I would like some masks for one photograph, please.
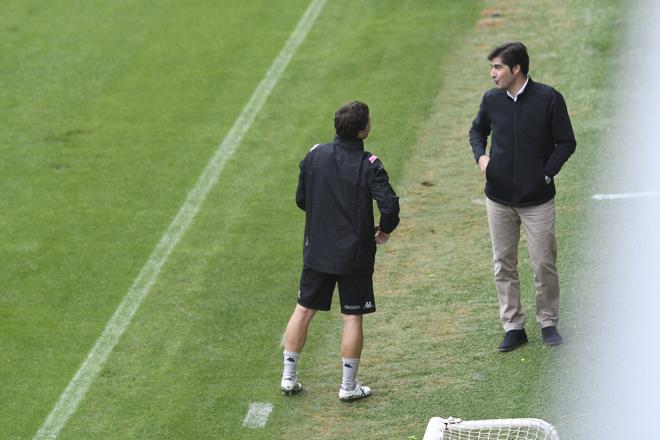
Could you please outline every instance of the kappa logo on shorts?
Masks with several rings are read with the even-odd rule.
[[[374,308],[374,306],[372,302],[371,301],[367,301],[364,306],[364,309],[370,309]]]

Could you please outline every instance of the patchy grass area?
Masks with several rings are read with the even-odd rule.
[[[400,414],[397,438],[415,435],[421,438],[423,422],[429,417],[451,415],[467,419],[520,417],[561,418],[551,389],[557,384],[557,370],[575,338],[580,338],[579,319],[570,309],[588,292],[577,290],[574,281],[582,263],[580,253],[594,170],[591,164],[599,153],[600,136],[610,116],[606,106],[609,100],[608,64],[615,51],[621,25],[622,1],[597,2],[576,0],[563,2],[486,1],[475,28],[449,56],[451,76],[445,77],[430,117],[418,137],[413,156],[407,161],[399,188],[402,198],[403,224],[380,254],[377,276],[379,313],[368,320],[365,376],[386,386],[385,394],[393,413]],[[496,352],[502,333],[498,318],[496,291],[492,278],[491,250],[483,198],[483,179],[472,158],[466,133],[484,92],[489,86],[487,54],[491,48],[505,41],[524,41],[530,52],[532,78],[556,87],[566,97],[579,147],[558,178],[558,217],[559,265],[564,311],[560,328],[565,336],[566,344],[551,350],[542,344],[534,317],[533,282],[524,237],[520,247],[520,269],[530,343],[509,354]],[[421,427],[416,430],[405,425],[416,418]]]

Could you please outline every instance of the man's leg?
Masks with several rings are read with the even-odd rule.
[[[358,358],[360,357],[363,345],[363,329],[362,325],[363,319],[363,315],[352,315],[342,314],[343,322],[343,330],[341,342],[341,356],[347,358]]]
[[[559,317],[559,279],[556,265],[557,247],[555,232],[555,207],[554,199],[541,205],[520,209],[522,223],[527,237],[530,261],[534,274],[536,297],[536,320],[544,331],[544,341],[552,345],[560,344],[561,338],[556,330]]]
[[[363,344],[362,315],[350,315],[342,314],[343,322],[343,330],[341,342],[341,352],[343,368],[342,382],[341,387],[346,390],[351,390],[355,389],[356,383],[356,377]]]
[[[519,275],[517,269],[518,260],[517,256],[520,233],[520,219],[515,209],[492,201],[487,199],[487,212],[493,251],[494,277],[497,290],[500,312],[500,319],[505,331],[504,338],[497,348],[501,352],[508,352],[527,342],[527,336],[524,329],[524,315],[521,304]]]
[[[339,398],[344,401],[348,401],[368,397],[371,393],[371,389],[360,384],[356,379],[363,343],[362,315],[354,315],[342,314],[343,321],[344,325],[341,343],[342,366],[342,382],[339,393]]]
[[[285,351],[295,352],[300,353],[305,345],[309,325],[317,310],[315,310],[304,307],[297,303],[295,309],[287,325],[285,332],[285,342],[284,347]]]
[[[300,289],[298,293],[298,302],[285,330],[284,341],[284,368],[281,386],[282,391],[286,394],[292,394],[302,390],[302,385],[297,382],[297,365],[300,354],[305,344],[309,325],[317,310],[331,310],[332,296],[336,282],[336,276],[319,272],[303,266],[300,282]]]
[[[363,314],[371,313],[376,310],[374,297],[372,276],[370,275],[343,276],[339,278],[339,291],[342,310],[343,328],[341,343],[342,369],[342,381],[339,392],[339,398],[344,401],[348,401],[368,397],[371,393],[371,388],[363,386],[356,380],[363,344]]]
[[[286,394],[292,394],[302,390],[302,385],[297,382],[297,366],[300,354],[305,344],[308,331],[309,325],[316,312],[316,310],[306,308],[297,304],[285,330],[284,343],[284,365],[281,384],[282,392]]]
[[[500,309],[500,318],[505,331],[520,330],[524,328],[524,317],[520,297],[520,283],[517,269],[518,259],[518,247],[520,235],[520,219],[515,210],[510,207],[486,199],[487,212],[493,252],[494,277],[497,290]]]

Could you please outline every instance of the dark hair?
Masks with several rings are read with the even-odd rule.
[[[497,47],[491,51],[491,53],[487,56],[489,61],[499,56],[504,64],[509,66],[512,71],[515,65],[520,65],[522,73],[527,76],[529,69],[529,58],[526,46],[521,42],[510,42]]]
[[[335,112],[334,123],[336,132],[342,139],[356,139],[359,132],[367,127],[369,120],[369,107],[365,103],[358,101],[353,101],[342,106]]]

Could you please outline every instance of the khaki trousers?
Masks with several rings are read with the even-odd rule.
[[[520,236],[520,227],[522,223],[527,238],[530,261],[534,274],[536,305],[536,319],[541,327],[555,326],[559,318],[559,283],[556,265],[557,247],[554,229],[555,221],[555,206],[554,199],[540,205],[525,207],[509,207],[486,198],[486,206],[493,251],[494,277],[499,299],[500,319],[505,331],[524,328],[525,316],[522,308],[519,277],[517,268],[518,260],[518,247]]]

